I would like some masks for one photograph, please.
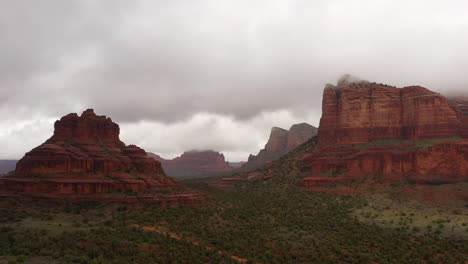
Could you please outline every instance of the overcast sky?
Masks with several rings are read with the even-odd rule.
[[[288,128],[294,123],[307,122],[317,126],[321,113],[321,95],[325,83],[335,83],[342,74],[349,73],[368,80],[399,86],[418,84],[440,93],[468,91],[468,1],[464,0],[313,0],[294,1],[282,0],[223,0],[149,1],[40,0],[0,0],[0,159],[21,158],[25,152],[40,144],[52,135],[54,121],[67,113],[93,108],[97,114],[111,116],[121,127],[121,138],[128,144],[135,144],[168,158],[192,149],[212,149],[223,152],[230,161],[245,160],[249,153],[256,153],[265,144],[272,125]]]

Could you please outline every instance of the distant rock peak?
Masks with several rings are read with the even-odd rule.
[[[248,162],[243,164],[242,168],[250,170],[263,167],[287,153],[291,151],[317,134],[317,128],[307,123],[303,122],[304,123],[295,124],[288,130],[277,127],[272,127],[269,139],[264,149],[263,149],[256,155],[249,154]]]
[[[201,151],[195,150],[184,152],[182,155],[171,160],[162,159],[160,156],[150,153],[149,155],[162,163],[162,166],[168,175],[179,178],[193,178],[203,176],[211,175],[215,173],[219,173],[229,171],[233,169],[225,159],[225,156],[221,153],[211,150],[203,150]]]
[[[286,148],[287,144],[288,131],[284,129],[277,127],[273,127],[271,130],[270,136],[268,141],[264,148],[267,150],[276,152],[281,151],[282,151]]]

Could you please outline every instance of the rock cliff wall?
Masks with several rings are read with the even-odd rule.
[[[359,178],[372,176],[387,182],[407,181],[415,183],[446,183],[468,181],[468,146],[467,121],[468,103],[463,100],[448,100],[443,96],[422,87],[414,86],[399,88],[381,84],[365,82],[351,82],[344,79],[339,82],[337,86],[326,85],[323,95],[323,111],[319,131],[318,147],[315,152],[305,155],[302,160],[305,166],[310,168],[311,178],[318,177]]]

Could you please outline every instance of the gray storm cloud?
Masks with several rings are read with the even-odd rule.
[[[0,158],[19,156],[49,136],[52,129],[39,126],[35,120],[55,119],[69,112],[79,112],[88,107],[96,108],[98,113],[110,116],[133,133],[123,132],[123,136],[145,148],[171,156],[190,148],[212,148],[229,153],[234,159],[240,159],[264,144],[270,126],[288,126],[297,121],[317,124],[320,115],[322,87],[329,82],[334,83],[345,72],[370,80],[400,86],[417,84],[445,94],[463,93],[467,89],[468,49],[468,2],[451,0],[379,1],[372,0],[298,1],[276,0],[246,1],[176,1],[2,1],[0,11],[0,117],[0,143],[3,147]],[[216,136],[212,133],[209,141],[195,137],[205,127],[221,134]],[[209,116],[213,121],[207,125],[201,116]],[[19,142],[17,146],[10,146],[8,142]],[[22,140],[29,137],[37,140]]]

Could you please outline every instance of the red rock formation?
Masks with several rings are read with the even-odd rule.
[[[164,169],[170,176],[181,178],[186,178],[206,176],[229,171],[233,169],[225,160],[224,155],[218,152],[212,151],[190,151],[182,154],[181,156],[171,160],[166,160],[155,154],[151,154],[153,158],[161,162]]]
[[[451,103],[457,111],[460,120],[462,120],[462,130],[461,134],[465,137],[468,137],[468,97],[458,97],[460,98],[455,98],[449,101],[451,102]]]
[[[268,141],[265,147],[266,150],[276,152],[282,152],[286,149],[288,142],[287,143],[288,137],[288,131],[284,129],[276,127],[273,127],[271,130],[270,136]]]
[[[316,135],[318,130],[313,126],[306,123],[299,123],[301,124],[296,124],[291,127],[288,132],[288,134],[286,152],[289,152],[293,150],[311,138]]]
[[[322,109],[322,115],[319,132],[320,145],[339,144],[361,144],[370,142],[374,140],[400,138],[398,139],[419,140],[448,137],[460,134],[461,121],[454,107],[441,95],[430,91],[425,88],[416,86],[406,87],[401,89],[381,84],[362,82],[355,83],[346,81],[341,81],[338,86],[327,85],[324,91]]]
[[[314,127],[306,123],[300,123],[292,126],[289,131],[281,128],[275,127],[272,128],[269,139],[264,149],[261,150],[256,156],[251,154],[248,159],[248,161],[242,167],[243,170],[252,170],[268,166],[271,162],[276,160],[291,151],[317,134],[317,128]]]
[[[367,146],[363,148],[351,148],[345,151],[331,147],[323,148],[315,153],[305,156],[303,160],[310,167],[313,174],[319,174],[325,172],[340,174],[344,175],[345,177],[360,178],[367,176],[374,176],[388,182],[393,182],[405,180],[417,183],[442,183],[466,181],[468,178],[468,140],[447,140],[447,142],[439,143],[435,143],[426,149],[417,148],[414,144],[409,146],[399,145],[377,146]]]
[[[370,176],[380,178],[387,183],[403,180],[418,183],[444,183],[468,181],[468,135],[465,129],[468,122],[465,115],[466,108],[448,101],[445,97],[421,87],[413,86],[400,89],[386,85],[364,82],[350,82],[342,79],[337,86],[327,85],[324,91],[323,110],[319,131],[319,146],[315,152],[304,156],[303,161],[314,176],[325,173],[343,178],[359,178]]]
[[[240,169],[240,170],[247,171],[254,170],[260,168],[267,167],[271,162],[276,160],[286,154],[287,153],[283,151],[279,152],[275,152],[264,149],[263,149],[256,155],[254,155],[250,154],[248,160],[245,164],[244,163]]]
[[[134,145],[126,146],[119,138],[119,126],[109,118],[95,115],[92,109],[88,109],[80,116],[71,113],[55,123],[54,135],[43,144],[29,152],[18,162],[14,172],[0,179],[0,195],[8,197],[17,196],[24,197],[34,197],[48,199],[93,200],[130,202],[149,201],[163,204],[167,203],[174,204],[180,199],[181,203],[190,202],[190,195],[195,201],[201,198],[197,195],[189,192],[164,174],[160,163],[148,156],[144,150]]]

